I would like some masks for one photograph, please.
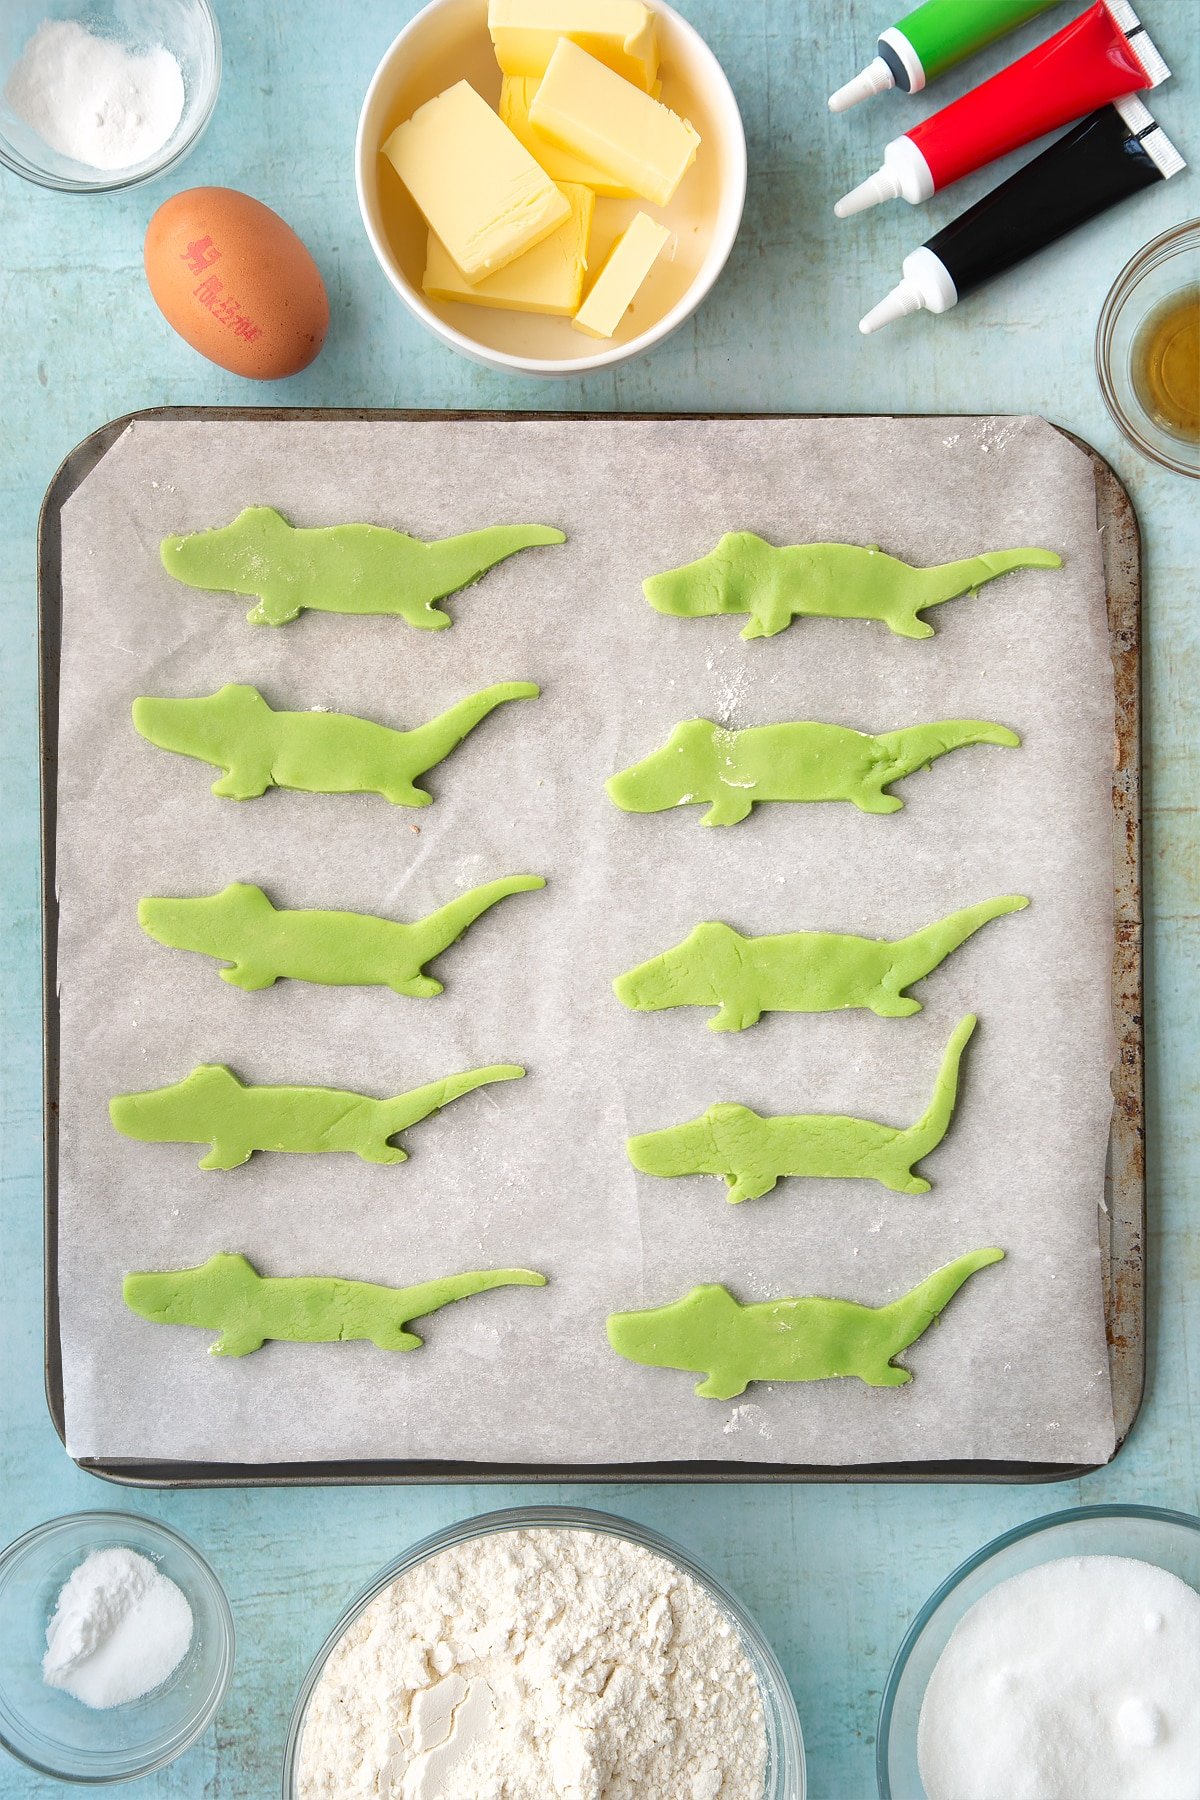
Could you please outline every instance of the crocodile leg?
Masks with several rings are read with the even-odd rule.
[[[701,823],[706,826],[726,826],[735,824],[749,816],[753,808],[754,800],[751,794],[722,789],[712,799],[709,811],[703,815]]]
[[[221,968],[218,972],[222,980],[247,992],[264,990],[273,986],[278,978],[277,974],[264,965],[255,964],[246,959],[238,959],[230,966]]]

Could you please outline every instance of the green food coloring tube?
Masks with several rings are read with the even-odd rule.
[[[899,23],[880,34],[877,56],[855,77],[829,97],[830,111],[841,112],[874,95],[895,88],[914,94],[949,69],[1031,19],[1048,10],[1058,0],[926,0]]]

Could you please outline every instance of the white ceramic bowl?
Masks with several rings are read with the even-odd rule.
[[[569,320],[429,300],[421,289],[427,237],[426,224],[379,148],[393,129],[429,99],[464,76],[493,107],[499,100],[500,77],[486,26],[487,0],[432,0],[395,39],[375,71],[360,113],[355,152],[357,196],[367,235],[385,275],[405,305],[436,336],[460,354],[503,370],[546,376],[576,375],[619,363],[662,341],[691,315],[713,287],[730,253],[742,216],[746,185],[746,139],[733,91],[716,58],[694,29],[672,8],[655,0],[662,60],[663,102],[693,121],[703,143],[669,208],[650,208],[674,233],[613,340],[601,343],[573,329]],[[599,200],[589,259],[594,269],[642,203]]]

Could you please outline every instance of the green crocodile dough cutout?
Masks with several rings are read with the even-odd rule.
[[[295,1342],[330,1342],[368,1340],[383,1350],[408,1351],[421,1347],[423,1339],[406,1328],[409,1322],[457,1301],[505,1286],[545,1286],[547,1277],[526,1269],[503,1269],[451,1275],[404,1288],[328,1277],[263,1278],[243,1255],[221,1253],[199,1266],[172,1272],[133,1272],[124,1277],[124,1303],[136,1314],[155,1323],[196,1326],[221,1332],[209,1354],[236,1358],[258,1350],[267,1339]]]
[[[210,1144],[199,1168],[231,1170],[247,1162],[255,1150],[310,1153],[351,1151],[367,1162],[391,1165],[407,1161],[407,1153],[390,1139],[458,1098],[491,1083],[521,1078],[526,1071],[517,1065],[495,1065],[449,1076],[395,1097],[380,1099],[354,1092],[319,1087],[249,1086],[224,1065],[198,1065],[186,1078],[167,1087],[113,1097],[109,1107],[112,1123],[122,1135],[144,1142]]]
[[[932,567],[915,567],[881,552],[878,548],[828,543],[776,547],[751,532],[726,533],[710,553],[677,569],[652,576],[643,583],[644,596],[658,612],[682,618],[749,613],[750,621],[740,634],[744,640],[775,636],[799,616],[881,621],[899,636],[921,640],[935,634],[932,626],[918,616],[923,610],[976,591],[982,585],[1017,568],[1061,568],[1062,557],[1045,549],[1029,548],[992,552]]]
[[[1016,733],[996,723],[966,719],[937,721],[875,736],[821,722],[791,722],[732,731],[703,718],[678,723],[663,747],[606,781],[606,791],[617,806],[626,812],[649,813],[702,802],[710,807],[700,822],[707,826],[730,826],[749,816],[755,804],[768,801],[848,801],[864,812],[883,814],[901,810],[904,801],[886,792],[888,786],[957,748],[982,743],[1015,747],[1021,742]]]
[[[712,1104],[700,1118],[627,1139],[627,1152],[634,1167],[643,1173],[667,1177],[706,1174],[723,1175],[728,1185],[727,1200],[737,1203],[766,1195],[785,1176],[873,1179],[892,1192],[911,1194],[929,1192],[931,1183],[913,1173],[914,1165],[941,1143],[952,1119],[957,1095],[960,1059],[978,1021],[969,1014],[958,1023],[948,1042],[928,1108],[912,1126],[901,1128],[843,1115],[821,1114],[764,1117],[748,1107],[726,1103]]]
[[[826,932],[804,931],[748,938],[723,922],[700,923],[681,943],[625,973],[612,982],[617,997],[632,1010],[647,1012],[686,1006],[716,1006],[721,1010],[708,1024],[713,1031],[741,1031],[756,1024],[765,1011],[818,1012],[867,1007],[881,1017],[907,1017],[922,1010],[921,1002],[903,991],[925,977],[972,934],[997,917],[1027,908],[1027,897],[1009,895],[967,907],[895,941]]]
[[[212,764],[225,772],[210,788],[214,795],[241,800],[257,798],[273,787],[316,793],[377,793],[396,806],[425,807],[434,798],[414,781],[441,761],[491,712],[508,701],[537,698],[541,688],[527,681],[495,684],[459,701],[423,725],[403,732],[354,715],[317,711],[274,711],[253,685],[227,684],[213,694],[195,698],[138,697],[132,704],[133,724],[142,737],[159,747]]]
[[[720,1283],[697,1286],[676,1302],[662,1307],[612,1314],[607,1321],[608,1342],[620,1357],[645,1366],[703,1373],[705,1378],[694,1390],[698,1396],[729,1400],[740,1395],[751,1381],[805,1381],[854,1376],[872,1387],[901,1387],[913,1379],[911,1372],[892,1361],[920,1338],[963,1285],[977,1270],[1005,1259],[1003,1250],[992,1247],[973,1251],[940,1268],[898,1300],[876,1308],[840,1299],[805,1297],[742,1305]]]
[[[294,621],[306,609],[343,614],[399,616],[421,630],[449,628],[453,620],[436,602],[478,581],[489,569],[526,548],[564,543],[564,532],[542,525],[497,526],[429,542],[389,528],[357,523],[311,529],[292,527],[275,508],[252,505],[227,526],[161,541],[161,558],[167,573],[190,587],[256,597],[258,602],[246,616],[250,624],[278,626]]]
[[[138,922],[149,936],[165,946],[204,953],[231,964],[218,971],[223,980],[247,991],[266,989],[282,978],[336,986],[381,985],[408,997],[432,997],[444,991],[442,983],[423,972],[423,965],[451,947],[484,912],[508,896],[546,887],[540,876],[513,876],[475,887],[416,922],[406,923],[366,914],[324,910],[278,910],[257,884],[232,883],[215,895],[191,898],[143,898],[138,905]]]

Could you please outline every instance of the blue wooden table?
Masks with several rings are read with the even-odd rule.
[[[712,43],[734,83],[747,122],[751,173],[746,220],[726,275],[702,312],[656,354],[613,372],[555,386],[507,379],[454,358],[409,321],[374,264],[357,218],[350,157],[358,105],[378,57],[414,8],[408,1],[218,0],[227,63],[214,125],[180,178],[123,196],[74,200],[0,177],[0,829],[2,1024],[0,1031],[0,1363],[0,1536],[7,1539],[49,1515],[86,1507],[132,1507],[174,1524],[206,1551],[229,1589],[239,1634],[236,1680],[214,1729],[186,1758],[138,1790],[148,1795],[263,1800],[277,1791],[285,1724],[301,1674],[343,1603],[374,1569],[421,1535],[469,1513],[533,1498],[532,1489],[508,1487],[140,1493],[103,1486],[68,1462],[45,1412],[42,1381],[35,529],[42,492],[66,450],[104,420],[147,405],[197,403],[614,410],[1035,411],[1073,429],[1111,459],[1134,497],[1146,544],[1146,902],[1148,922],[1150,1325],[1148,1397],[1129,1444],[1111,1468],[1080,1483],[1047,1487],[564,1487],[536,1495],[624,1511],[682,1541],[730,1583],[760,1617],[792,1681],[805,1733],[814,1800],[869,1800],[879,1691],[905,1624],[936,1583],[969,1551],[1010,1524],[1084,1500],[1137,1500],[1197,1509],[1196,1369],[1200,1367],[1200,1133],[1198,1127],[1200,895],[1195,793],[1200,764],[1200,632],[1196,572],[1200,547],[1196,486],[1142,462],[1108,420],[1092,370],[1092,336],[1103,295],[1127,257],[1161,229],[1199,210],[1193,174],[1163,185],[943,319],[923,317],[862,341],[855,322],[897,277],[902,256],[992,181],[985,175],[924,210],[899,203],[839,226],[831,202],[873,165],[883,142],[924,110],[893,95],[833,121],[823,97],[861,64],[887,14],[887,0],[687,0],[685,10]],[[242,187],[281,211],[318,257],[334,314],[327,350],[307,373],[267,391],[213,369],[167,331],[141,276],[141,240],[149,213],[176,186],[205,183]],[[1145,14],[1176,76],[1153,106],[1184,152],[1200,162],[1200,40],[1193,0],[1146,0]],[[62,1791],[0,1756],[0,1797],[28,1800]],[[1036,24],[1008,46],[1036,42]],[[972,73],[1006,60],[996,49]]]

